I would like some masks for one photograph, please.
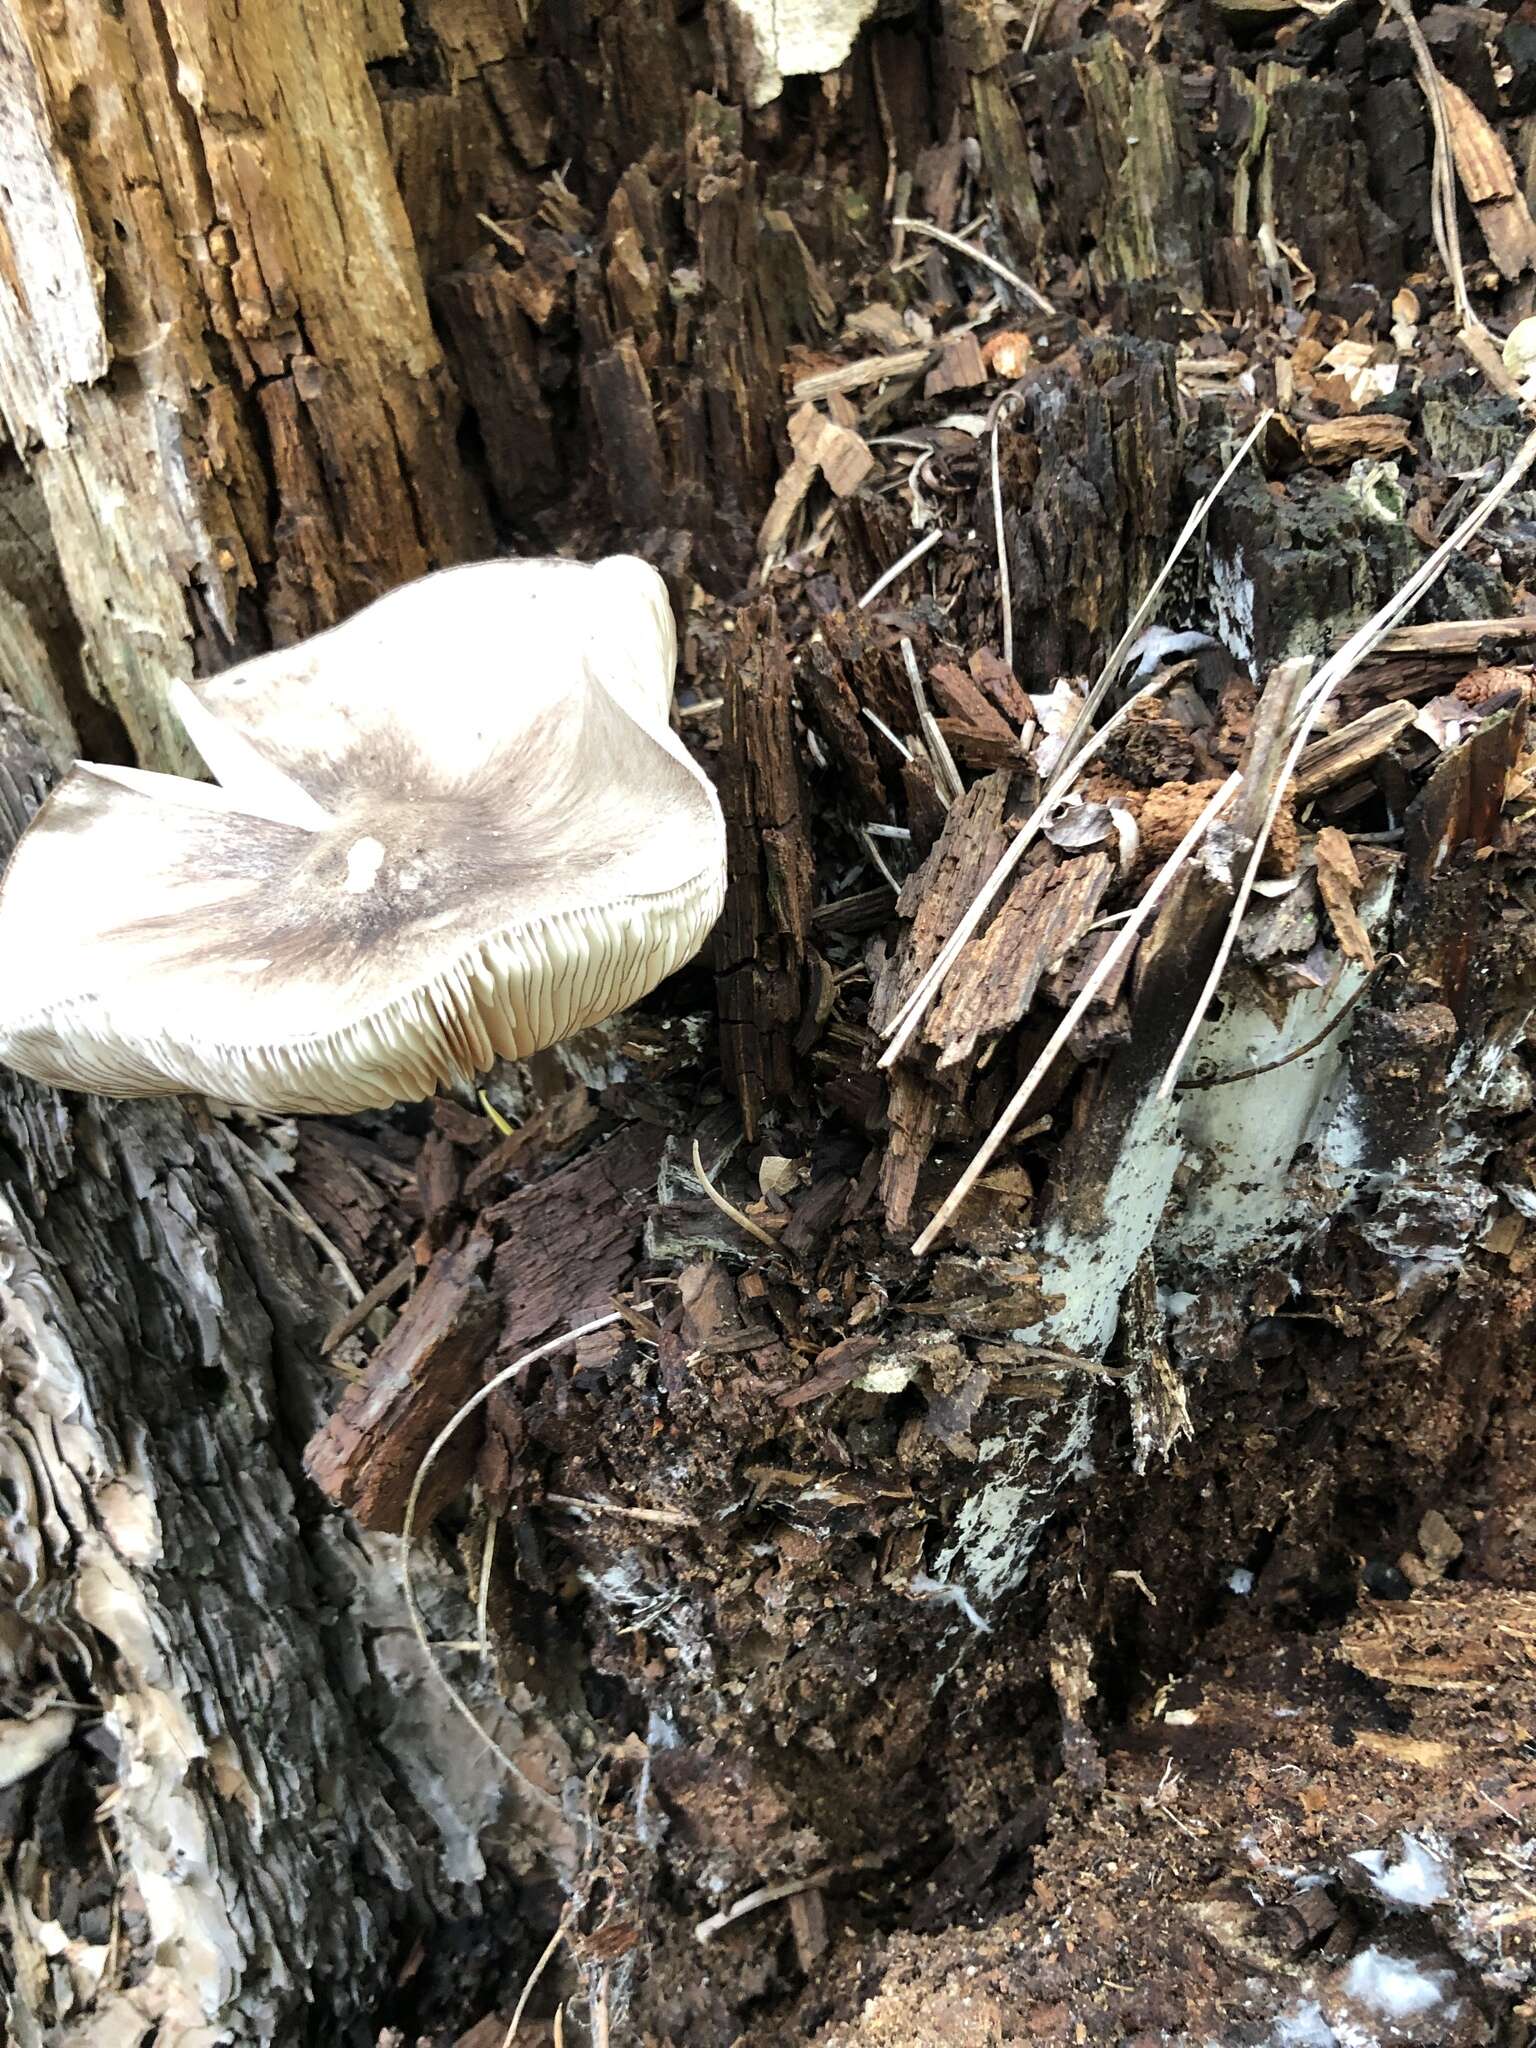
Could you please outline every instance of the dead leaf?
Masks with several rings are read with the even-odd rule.
[[[1345,834],[1336,827],[1325,827],[1318,835],[1315,844],[1316,873],[1319,890],[1341,949],[1347,958],[1360,962],[1370,972],[1376,965],[1372,944],[1359,917],[1357,908],[1363,885],[1351,844]]]
[[[1053,845],[1066,850],[1086,849],[1101,844],[1116,829],[1109,805],[1097,802],[1067,802],[1043,828],[1044,835]]]

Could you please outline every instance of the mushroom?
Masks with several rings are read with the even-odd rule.
[[[172,704],[217,783],[78,763],[36,814],[0,883],[0,1058],[38,1080],[112,1095],[145,1096],[191,1090],[268,1111],[347,1112],[421,1097],[484,1072],[498,1055],[521,1059],[633,1003],[697,952],[722,908],[725,830],[713,788],[668,725],[677,637],[662,580],[641,560],[619,556],[590,566],[555,560],[487,563],[449,570],[404,587],[317,638],[238,666],[196,689],[173,684]]]

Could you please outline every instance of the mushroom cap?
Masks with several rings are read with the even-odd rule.
[[[403,588],[317,638],[241,665],[173,701],[218,783],[78,763],[36,814],[0,883],[0,1060],[51,1084],[131,1097],[192,1090],[270,1111],[345,1112],[417,1098],[485,1071],[497,1056],[524,1057],[631,1004],[698,951],[722,908],[725,832],[713,788],[669,728],[676,634],[663,582],[644,562],[622,556],[588,566],[558,560],[486,563],[442,572]]]

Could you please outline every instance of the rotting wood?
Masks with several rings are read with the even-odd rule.
[[[327,1498],[350,1509],[363,1526],[399,1533],[414,1473],[435,1436],[478,1383],[495,1348],[501,1312],[487,1282],[493,1240],[482,1230],[434,1259],[415,1294],[370,1362],[366,1376],[348,1388],[337,1410],[306,1451],[305,1468]],[[467,1434],[454,1442],[434,1470],[425,1512],[430,1516],[463,1489],[473,1468],[474,1440]]]
[[[0,14],[6,151],[29,172],[0,191],[0,225],[14,261],[0,295],[0,415],[40,489],[82,639],[89,685],[120,715],[140,761],[187,768],[195,761],[163,707],[167,682],[193,674],[196,647],[207,638],[221,663],[248,640],[243,611],[257,591],[271,637],[288,641],[327,625],[405,579],[487,549],[490,528],[453,445],[458,403],[433,330],[351,7],[323,27],[298,0],[222,15],[176,0],[157,15],[17,0]],[[113,360],[134,365],[129,382],[108,377]]]
[[[1300,802],[1346,781],[1389,751],[1414,721],[1415,714],[1412,704],[1390,703],[1374,707],[1360,717],[1311,743],[1301,754],[1291,788],[1295,798]]]
[[[642,1227],[638,1200],[654,1189],[660,1141],[641,1126],[628,1129],[481,1213],[471,1234],[436,1255],[402,1314],[306,1453],[306,1470],[329,1499],[347,1507],[364,1527],[399,1533],[414,1474],[434,1437],[500,1357],[520,1354],[566,1326],[602,1312],[633,1275]],[[478,1434],[467,1429],[456,1436],[435,1465],[421,1511],[429,1517],[464,1488],[476,1462]],[[583,1258],[573,1264],[567,1250],[579,1240]]]
[[[793,724],[792,685],[788,653],[771,607],[760,603],[738,614],[734,667],[726,682],[722,795],[726,818],[730,877],[725,909],[714,939],[723,1064],[750,1136],[767,1106],[795,1092],[793,1044],[802,1011],[804,953],[809,940],[813,861],[807,833]]]
[[[940,1071],[968,1059],[980,1038],[1003,1032],[1026,1015],[1047,972],[1067,956],[1094,917],[1116,868],[1110,855],[1094,852],[1063,860],[1046,848],[1033,866],[1026,867],[981,934],[962,951],[923,1029],[924,1041],[937,1049]]]

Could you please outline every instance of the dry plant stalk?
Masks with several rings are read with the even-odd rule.
[[[1523,403],[1519,388],[1507,370],[1488,330],[1471,304],[1465,276],[1457,216],[1457,182],[1451,126],[1441,78],[1409,0],[1389,0],[1402,23],[1414,55],[1418,77],[1430,115],[1433,138],[1433,154],[1430,188],[1432,230],[1452,288],[1459,327],[1458,339],[1488,380],[1505,396]]]
[[[940,243],[990,271],[1031,302],[1040,313],[1048,317],[1054,317],[1055,309],[1051,302],[1031,284],[1017,273],[979,247],[927,221],[904,215],[893,217],[892,226],[898,229],[919,233]]]

